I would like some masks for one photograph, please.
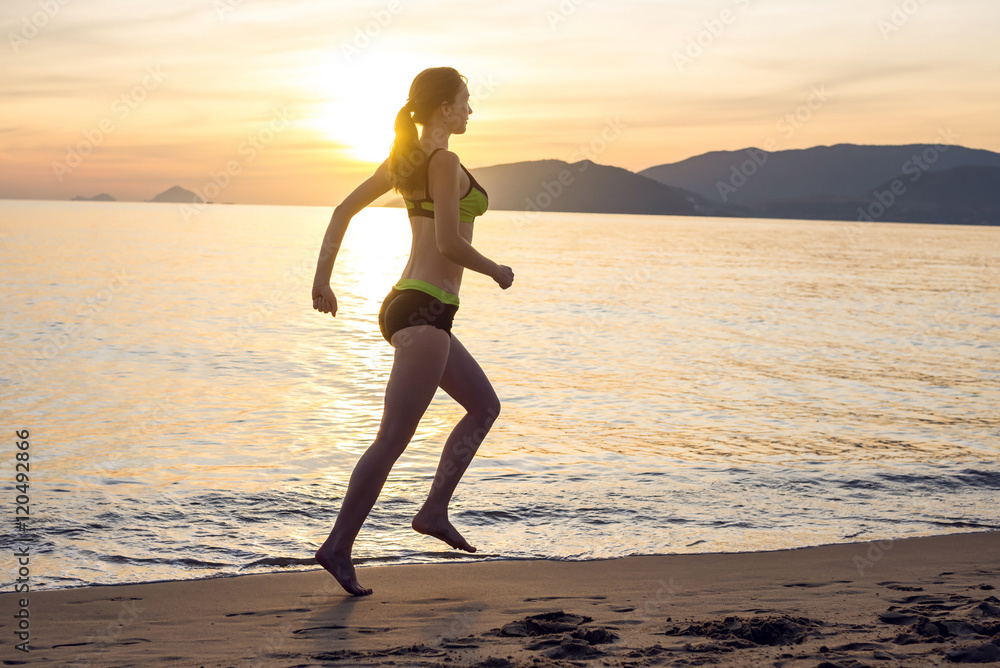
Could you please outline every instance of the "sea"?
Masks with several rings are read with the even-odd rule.
[[[488,277],[466,271],[453,332],[477,359],[500,396],[503,410],[455,493],[449,517],[478,551],[466,554],[411,530],[410,521],[428,493],[443,443],[464,410],[439,390],[360,533],[353,555],[358,565],[528,559],[595,560],[637,555],[766,551],[836,543],[880,544],[907,537],[1000,530],[1000,227],[492,211],[476,222],[474,246],[516,272],[513,287],[503,291]],[[377,327],[378,308],[406,262],[411,236],[402,210],[370,207],[352,220],[332,276],[340,307],[336,317],[313,310],[310,292],[318,250],[332,210],[325,207],[30,201],[0,201],[0,415],[4,518],[2,592],[26,576],[33,590],[318,569],[312,555],[333,526],[353,467],[376,433],[393,354]],[[27,576],[14,555],[28,555]]]

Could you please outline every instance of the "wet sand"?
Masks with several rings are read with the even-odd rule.
[[[19,593],[0,593],[0,629],[4,665],[113,666],[554,666],[802,666],[819,667],[952,665],[959,662],[1000,662],[1000,531],[754,553],[650,556],[586,562],[516,561],[359,567],[360,583],[375,589],[372,597],[348,597],[324,570],[215,579],[35,592],[30,593],[30,655],[14,649]]]

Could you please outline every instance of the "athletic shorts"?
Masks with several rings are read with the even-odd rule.
[[[432,326],[445,331],[451,336],[451,330],[454,317],[458,309],[457,305],[444,303],[436,297],[418,289],[405,289],[399,290],[394,287],[386,297],[381,306],[378,318],[380,330],[386,341],[391,343],[392,335],[402,329],[414,326]]]

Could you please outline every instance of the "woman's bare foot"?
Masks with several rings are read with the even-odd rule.
[[[476,552],[476,548],[470,545],[450,522],[446,515],[433,515],[421,509],[413,519],[411,525],[414,531],[440,539],[452,547],[469,552]]]
[[[331,549],[329,550],[325,544],[319,548],[315,554],[317,562],[333,575],[340,585],[349,593],[355,596],[369,595],[374,591],[370,588],[362,587],[358,582],[350,554],[341,553]]]

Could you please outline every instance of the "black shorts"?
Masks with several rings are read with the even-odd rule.
[[[398,290],[394,287],[382,302],[378,318],[380,330],[386,341],[391,343],[391,337],[399,330],[413,326],[432,326],[445,331],[451,336],[452,325],[458,306],[444,303],[437,298],[420,290],[412,289]]]

